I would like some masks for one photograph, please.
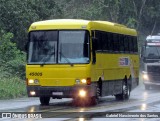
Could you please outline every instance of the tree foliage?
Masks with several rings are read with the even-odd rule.
[[[159,21],[160,15],[158,14],[160,11],[160,1],[154,0],[148,0],[150,1],[144,0],[78,0],[80,1],[74,0],[22,0],[24,1],[18,0],[0,0],[1,4],[0,5],[0,11],[1,9],[0,16],[0,27],[4,30],[8,32],[10,32],[14,34],[14,40],[17,44],[18,48],[19,48],[24,51],[24,46],[27,40],[27,32],[29,27],[32,22],[36,21],[49,19],[66,18],[88,19],[93,20],[103,20],[115,22],[119,23],[124,24],[130,27],[135,28],[141,33],[145,35],[149,34],[152,30],[155,23],[156,23],[157,27],[159,25]],[[155,33],[157,33],[159,28],[155,28]]]
[[[0,27],[4,30],[8,32],[10,32],[14,34],[14,41],[17,43],[18,47],[19,48],[23,50],[24,48],[24,46],[27,40],[27,32],[29,27],[32,22],[40,20],[49,19],[56,17],[54,16],[58,17],[61,12],[56,8],[54,0],[22,0],[24,1],[18,0],[0,0],[1,4],[0,5],[0,11],[1,9],[0,16]]]
[[[13,33],[14,37],[13,38],[14,42],[16,42],[19,49],[24,50],[24,46],[27,40],[27,32],[29,27],[32,22],[49,19],[70,18],[82,19],[97,20],[102,20],[115,22],[123,24],[133,28],[137,29],[141,36],[145,36],[152,33],[155,34],[159,32],[159,28],[158,28],[160,16],[159,11],[160,13],[160,1],[154,0],[77,0],[22,0],[24,1],[18,0],[0,0],[1,4],[0,5],[0,27],[7,32]]]
[[[23,78],[24,78],[25,72],[25,58],[26,54],[18,49],[17,48],[16,43],[14,43],[11,41],[13,37],[13,34],[11,33],[7,33],[3,31],[1,31],[0,36],[1,34],[0,43],[0,78],[7,77],[7,78],[13,76],[17,76]]]

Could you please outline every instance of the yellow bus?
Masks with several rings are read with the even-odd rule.
[[[91,104],[96,104],[100,96],[101,97],[110,95],[114,95],[116,99],[124,100],[129,99],[130,93],[132,89],[136,87],[139,83],[139,58],[137,44],[137,34],[136,30],[128,28],[123,25],[105,21],[96,21],[73,19],[57,19],[53,20],[50,20],[35,22],[29,27],[28,41],[26,73],[27,92],[29,97],[39,97],[41,105],[48,105],[51,98],[55,99],[56,98],[60,99],[63,98],[73,98],[75,102],[88,102]]]

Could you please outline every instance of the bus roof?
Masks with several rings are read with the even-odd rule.
[[[82,29],[82,26],[84,26],[84,27],[88,25],[89,23],[89,21],[88,20],[72,19],[56,19],[52,20],[48,20],[35,22],[31,25],[30,30],[32,30],[32,28],[36,27],[36,30],[44,30],[49,29],[47,30],[54,29]]]
[[[125,34],[130,35],[137,36],[137,34],[136,30],[128,28],[126,26],[119,24],[106,21],[94,21],[78,19],[56,19],[52,20],[47,20],[43,21],[35,22],[30,26],[29,31],[42,30],[50,30],[63,29],[67,29],[67,30],[71,29],[75,29],[79,30],[77,29],[90,30],[95,30],[106,31],[116,33]]]
[[[95,30],[99,30],[106,31],[110,32],[123,34],[128,35],[137,36],[137,33],[135,29],[132,29],[128,28],[124,25],[110,22],[106,21],[92,21],[92,29]]]

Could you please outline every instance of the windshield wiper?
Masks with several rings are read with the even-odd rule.
[[[59,52],[60,56],[60,60],[61,60],[61,56],[63,56],[64,59],[72,66],[73,66],[73,62],[72,64],[67,57],[62,53],[62,44],[60,44],[60,51]]]
[[[60,61],[61,59],[61,54],[65,60],[72,66],[73,66],[73,62],[72,64],[66,56],[64,56],[64,55],[60,50],[59,54],[60,52]]]
[[[50,59],[53,54],[54,56],[54,61],[55,59],[55,52],[52,52],[51,55],[50,53],[48,57],[44,57],[46,58],[42,60],[45,60],[39,65],[44,66],[42,65],[46,64],[46,62]]]

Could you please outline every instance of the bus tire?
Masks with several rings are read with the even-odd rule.
[[[41,97],[39,98],[40,100],[41,105],[49,105],[50,97]]]
[[[91,97],[90,99],[91,101],[90,100],[91,105],[97,105],[99,100],[100,94],[100,89],[98,85],[96,88],[96,96]]]
[[[123,81],[122,89],[122,93],[120,94],[115,95],[116,100],[128,100],[130,96],[130,88],[128,84],[127,85],[126,81]]]

